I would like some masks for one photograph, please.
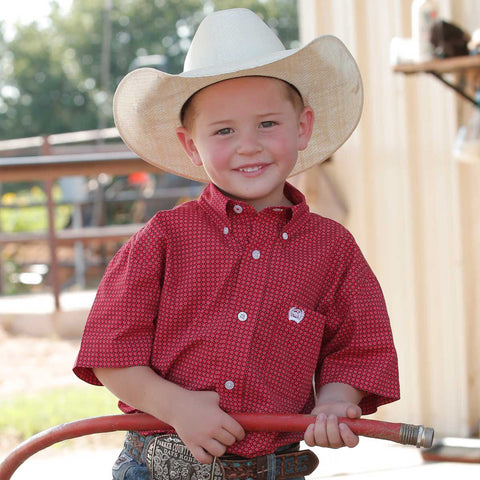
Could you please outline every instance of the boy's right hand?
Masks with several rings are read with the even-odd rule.
[[[219,405],[219,396],[217,392],[211,391],[194,391],[184,390],[180,396],[174,399],[174,411],[169,422],[196,459],[202,463],[212,463],[214,457],[221,457],[225,452],[227,447],[244,438],[245,432],[243,428],[236,420],[221,409]]]
[[[244,438],[245,432],[240,424],[219,407],[219,395],[213,391],[191,391],[161,377],[150,366],[136,366],[125,368],[95,368],[94,372],[98,379],[102,383],[120,399],[132,407],[149,414],[171,425],[197,460],[203,463],[212,463],[214,455],[218,457],[224,454],[228,446]]]

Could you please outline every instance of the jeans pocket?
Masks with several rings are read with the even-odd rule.
[[[139,463],[123,451],[122,451],[112,468],[112,476],[113,480],[150,480],[150,475],[146,466]]]

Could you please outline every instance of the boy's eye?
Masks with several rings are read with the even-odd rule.
[[[269,128],[274,126],[275,124],[276,126],[276,122],[272,121],[264,121],[260,123],[260,127],[263,128]]]
[[[225,135],[229,134],[233,132],[233,129],[226,127],[221,129],[216,132],[217,135]]]

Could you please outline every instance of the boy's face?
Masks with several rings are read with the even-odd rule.
[[[284,183],[295,165],[299,151],[307,147],[313,125],[313,112],[311,108],[295,105],[285,83],[280,80],[266,77],[243,77],[220,82],[203,89],[194,96],[188,110],[186,127],[177,128],[177,135],[187,153],[196,166],[202,165],[213,183],[230,197],[247,202],[259,210],[265,207],[286,204],[283,194]]]

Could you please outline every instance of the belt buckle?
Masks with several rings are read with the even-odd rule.
[[[224,480],[224,473],[219,461],[214,461],[211,465],[198,462],[190,451],[176,434],[166,434],[157,436],[150,441],[146,449],[146,465],[150,473],[152,480]]]

